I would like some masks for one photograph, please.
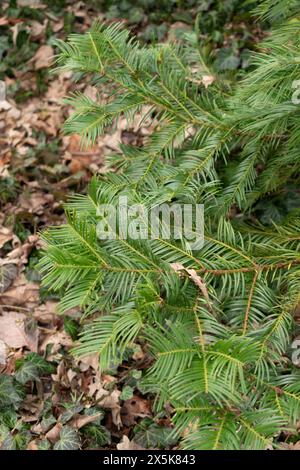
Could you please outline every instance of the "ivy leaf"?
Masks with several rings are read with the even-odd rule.
[[[48,362],[42,357],[35,353],[29,353],[26,357],[16,362],[17,371],[15,375],[15,379],[22,384],[25,384],[30,381],[38,380],[39,376],[45,374],[49,374],[53,373],[55,369],[53,365]]]
[[[60,439],[54,446],[54,450],[78,450],[80,446],[80,440],[78,435],[76,431],[70,427],[69,426],[65,426],[61,431],[60,435]]]
[[[0,449],[1,450],[15,450],[17,449],[16,442],[14,438],[10,432],[3,441],[1,446]]]
[[[31,352],[24,358],[16,362],[17,369],[18,368],[19,368],[25,363],[29,362],[35,366],[37,368],[39,375],[48,374],[55,372],[55,368],[52,364],[47,361],[42,357],[36,353],[32,352]]]
[[[51,446],[50,445],[49,441],[46,439],[42,440],[38,443],[38,450],[49,450]]]
[[[0,408],[5,407],[10,405],[14,405],[23,400],[23,390],[18,386],[14,382],[13,377],[6,375],[0,375]]]
[[[61,423],[64,424],[71,420],[72,419],[74,415],[79,413],[83,410],[83,406],[79,404],[75,404],[66,410],[62,415],[60,419]]]
[[[240,62],[240,58],[236,56],[232,50],[228,48],[224,48],[219,51],[219,52],[216,59],[215,65],[218,71],[232,70],[236,70],[239,66]]]
[[[37,380],[39,379],[39,373],[37,367],[33,364],[29,362],[25,362],[21,367],[16,373],[15,375],[15,379],[22,384],[25,385],[27,382]]]
[[[120,399],[123,400],[128,400],[132,398],[134,389],[130,386],[129,387],[128,385],[124,387],[120,396]]]
[[[172,434],[173,429],[165,426],[160,426],[154,423],[151,419],[147,418],[143,420],[134,428],[136,433],[134,437],[135,442],[143,447],[150,448],[157,447],[166,449],[177,441]]]

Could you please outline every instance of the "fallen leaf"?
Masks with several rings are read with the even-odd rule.
[[[8,18],[6,17],[1,17],[0,20],[0,26],[3,26],[8,24],[9,22]]]
[[[19,348],[26,347],[32,351],[37,351],[37,346],[38,334],[37,330],[34,332],[30,332],[30,333],[26,331],[26,321],[27,317],[23,313],[11,312],[3,312],[2,316],[0,316],[0,339],[9,347],[17,349]]]
[[[62,424],[58,422],[47,432],[45,437],[49,440],[52,444],[58,441],[60,437],[60,433],[63,427],[63,425]]]
[[[52,333],[46,336],[46,337],[43,341],[40,347],[40,351],[43,353],[45,352],[48,345],[52,345],[51,351],[51,355],[56,354],[63,347],[67,349],[71,348],[73,344],[73,342],[70,336],[64,331],[56,331]]]
[[[112,418],[112,420],[115,425],[119,429],[123,424],[121,418],[120,411],[121,413],[121,407],[119,402],[121,393],[118,389],[114,389],[113,392],[106,396],[101,400],[98,402],[99,406],[111,410]]]
[[[7,346],[3,340],[0,340],[0,365],[6,365],[7,359],[8,350]]]
[[[33,60],[35,68],[35,70],[39,70],[44,68],[48,68],[52,64],[53,60],[54,52],[53,48],[49,45],[42,45],[37,51],[32,60]]]
[[[201,81],[203,85],[204,85],[206,89],[207,88],[215,81],[215,77],[214,76],[206,75],[205,75],[203,76]]]
[[[136,395],[132,395],[134,396],[130,399],[125,401],[122,407],[121,412],[122,421],[125,426],[129,427],[136,423],[136,418],[140,417],[143,418],[152,416],[150,405],[149,401],[142,398]]]
[[[74,428],[78,430],[84,426],[95,421],[100,417],[102,416],[102,412],[92,415],[81,415],[79,414],[72,419],[68,424],[69,425]]]
[[[18,7],[28,7],[32,8],[45,7],[45,5],[42,5],[42,4],[41,0],[17,0]]]
[[[129,439],[125,434],[122,438],[122,440],[117,445],[117,450],[147,450],[143,447],[142,447],[134,442],[133,439],[131,442]]]
[[[26,304],[26,307],[29,307],[29,304],[33,305],[39,302],[39,286],[40,285],[28,282],[24,275],[17,277],[10,288],[3,293],[0,299],[0,305],[3,304],[14,306],[21,306]]]
[[[1,266],[0,267],[0,293],[3,293],[9,288],[16,277],[18,273],[18,269],[16,265],[12,263],[8,263]]]

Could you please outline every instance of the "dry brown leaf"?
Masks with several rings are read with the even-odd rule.
[[[210,301],[208,291],[206,285],[203,281],[201,277],[197,274],[196,270],[194,269],[185,268],[181,263],[170,263],[171,266],[174,271],[180,274],[181,274],[182,271],[187,273],[192,281],[198,286],[207,302],[210,303]]]
[[[106,408],[111,410],[112,418],[112,420],[115,425],[118,429],[122,427],[122,422],[120,413],[121,411],[121,407],[119,402],[121,393],[119,390],[115,389],[115,390],[103,399],[104,400],[99,401],[99,406]]]
[[[22,403],[22,412],[21,416],[23,422],[36,422],[39,418],[44,406],[44,400],[40,399],[38,396],[34,395],[28,394],[25,399]]]
[[[84,426],[95,421],[101,416],[102,416],[102,413],[96,413],[98,414],[90,415],[82,415],[78,414],[67,424],[74,428],[78,430]]]
[[[34,8],[43,6],[41,0],[17,0],[18,7],[29,7]]]
[[[96,371],[96,373],[99,369],[99,354],[97,353],[93,353],[95,354],[91,354],[79,359],[77,359],[77,363],[79,367],[82,372],[86,372],[90,367]]]
[[[6,17],[1,17],[0,20],[0,26],[3,26],[8,24],[9,22],[8,18],[5,16]]]
[[[297,442],[293,444],[289,444],[289,449],[292,450],[298,450],[299,452],[300,448],[300,441]]]
[[[28,348],[32,351],[36,351],[37,349],[38,333],[37,329],[34,331],[28,332],[26,327],[26,323],[27,317],[23,313],[11,312],[3,312],[2,316],[0,316],[0,339],[9,347],[17,349],[24,347]]]
[[[194,269],[186,269],[187,272],[194,283],[198,286],[207,302],[209,303],[210,301],[206,285],[201,278]]]
[[[0,293],[3,293],[2,294],[10,287],[14,280],[17,276],[18,272],[18,268],[15,263],[10,263],[6,260],[1,263],[0,264]]]
[[[140,446],[132,440],[131,442],[128,437],[125,434],[122,438],[122,440],[116,446],[118,450],[146,450],[146,449]]]
[[[30,441],[27,447],[27,450],[33,450],[31,451],[39,450],[37,443],[39,441],[35,439],[35,440]]]
[[[123,424],[128,427],[132,426],[136,422],[136,418],[140,417],[143,418],[152,416],[150,405],[149,401],[140,397],[136,395],[132,395],[134,396],[130,399],[125,401],[122,407],[121,413],[122,419]]]
[[[214,76],[206,75],[205,75],[203,76],[201,81],[203,85],[204,85],[206,89],[207,88],[215,81],[215,77]]]
[[[35,70],[39,70],[45,68],[47,68],[52,65],[54,53],[54,49],[49,45],[42,45],[37,51],[33,58],[35,69]]]
[[[1,249],[4,245],[6,243],[11,240],[12,240],[13,236],[12,230],[8,228],[4,227],[0,227],[0,247]]]
[[[58,441],[60,437],[60,433],[63,427],[63,426],[60,422],[56,423],[54,427],[53,427],[47,432],[45,437],[53,444]]]
[[[33,314],[33,316],[39,323],[44,324],[48,324],[53,322],[57,314],[57,308],[58,302],[52,301],[46,301],[46,303],[38,306],[34,309]]]
[[[7,346],[3,340],[0,340],[0,365],[6,365],[7,360],[8,350]]]
[[[30,24],[29,28],[30,34],[32,37],[36,38],[43,35],[45,32],[49,21],[47,20],[49,19],[44,19],[46,20],[42,23],[39,22],[35,20],[31,21]]]
[[[39,285],[27,281],[24,275],[20,275],[14,282],[11,288],[7,289],[1,296],[0,301],[0,305],[3,304],[14,306],[21,306],[26,304],[26,307],[32,306],[39,302]]]
[[[70,336],[64,331],[56,331],[49,333],[43,341],[40,347],[40,350],[43,354],[46,350],[47,346],[51,344],[52,345],[51,354],[52,355],[57,353],[63,347],[67,349],[71,348],[73,344],[73,342]]]
[[[44,210],[44,206],[53,203],[54,199],[53,195],[45,193],[41,191],[37,191],[29,195],[25,193],[21,194],[18,202],[20,209],[28,211],[30,213],[38,214],[42,214]]]

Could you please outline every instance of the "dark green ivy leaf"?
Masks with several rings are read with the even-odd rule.
[[[80,440],[78,434],[75,430],[68,426],[65,426],[61,431],[60,435],[60,439],[54,446],[54,450],[78,450],[80,446]]]
[[[0,375],[0,408],[5,407],[10,405],[14,405],[22,401],[24,395],[22,388],[15,383],[13,377],[6,375]]]
[[[172,434],[173,429],[165,426],[160,426],[152,421],[151,419],[146,418],[140,422],[134,429],[135,430],[134,441],[138,444],[143,447],[150,448],[156,447],[161,448],[167,448],[176,442]]]

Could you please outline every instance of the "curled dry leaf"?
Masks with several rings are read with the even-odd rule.
[[[13,236],[13,234],[12,230],[6,227],[0,227],[0,247],[1,249],[4,245],[6,243],[11,240],[12,240]]]
[[[2,304],[14,306],[21,306],[26,305],[27,309],[30,306],[36,305],[39,301],[39,284],[29,283],[23,274],[16,279],[11,287],[3,293],[0,299],[0,305]]]
[[[97,372],[99,369],[99,354],[97,353],[93,354],[91,354],[79,359],[76,361],[79,367],[82,372],[85,372],[90,368]]]
[[[142,447],[133,441],[134,440],[130,441],[129,439],[125,434],[122,438],[121,442],[117,444],[117,449],[120,450],[146,450],[146,449]]]
[[[8,263],[6,264],[2,264],[2,267],[0,264],[0,293],[3,293],[9,288],[16,277],[18,272],[18,269],[15,263]]]
[[[40,305],[35,308],[33,312],[33,316],[36,320],[37,321],[42,324],[48,324],[53,322],[57,313],[57,306],[58,302],[52,301],[46,301],[45,304]]]
[[[209,305],[210,301],[208,291],[206,285],[203,281],[201,277],[197,274],[196,270],[194,269],[185,268],[181,263],[171,263],[171,266],[174,271],[180,274],[182,273],[180,272],[186,272],[189,276],[192,281],[198,286],[202,293],[205,299],[208,303]]]
[[[36,328],[34,331],[29,331],[26,327],[26,323],[27,317],[23,313],[11,312],[3,312],[2,316],[0,316],[0,339],[9,347],[17,349],[19,348],[26,347],[32,351],[36,352],[37,348],[38,336],[38,332]]]
[[[207,88],[215,81],[215,77],[210,75],[204,75],[201,80],[203,85],[204,85],[206,89]]]
[[[118,429],[122,427],[123,424],[121,418],[121,407],[119,402],[121,393],[119,390],[115,389],[114,391],[107,396],[102,399],[104,400],[99,401],[99,406],[106,408],[111,410],[112,418],[112,420],[115,425]]]
[[[58,441],[60,437],[60,433],[63,427],[63,425],[59,422],[58,422],[47,432],[45,437],[49,440],[52,444],[57,442]]]
[[[125,401],[122,407],[121,412],[122,421],[124,425],[128,427],[134,425],[136,421],[136,418],[140,418],[151,417],[152,415],[149,401],[142,398],[136,395],[132,395],[134,396],[130,399]]]
[[[54,331],[50,333],[49,333],[43,341],[40,347],[40,351],[43,353],[45,352],[48,345],[52,345],[51,351],[51,355],[58,353],[61,348],[63,347],[67,349],[71,348],[73,344],[73,342],[70,336],[64,331]]]
[[[0,340],[0,366],[2,365],[6,365],[7,360],[8,350],[7,346],[3,340]]]
[[[34,57],[33,58],[35,69],[35,70],[39,70],[44,68],[48,68],[52,64],[53,60],[54,52],[53,48],[49,45],[42,45],[37,51]]]
[[[99,413],[92,415],[81,415],[79,414],[74,417],[68,424],[75,429],[79,430],[81,428],[86,425],[95,421],[100,417],[102,416],[102,413],[100,411]]]

